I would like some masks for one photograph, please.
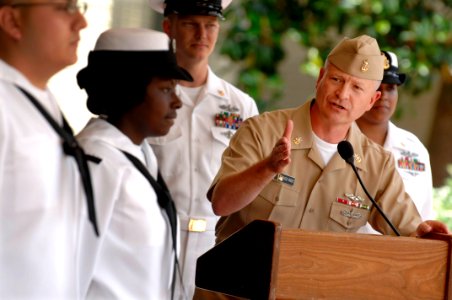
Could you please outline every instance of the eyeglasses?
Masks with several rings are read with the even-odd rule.
[[[74,14],[78,12],[82,13],[80,14],[85,14],[87,10],[88,6],[86,2],[69,1],[65,3],[53,2],[47,2],[25,3],[19,3],[11,4],[10,6],[14,8],[15,7],[23,7],[44,6],[53,6],[57,8],[58,9],[63,10],[70,14]]]

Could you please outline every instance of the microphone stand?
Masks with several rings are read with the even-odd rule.
[[[354,164],[348,161],[346,161],[350,164],[358,179],[360,184],[368,198],[370,199],[373,204],[377,209],[381,215],[382,215],[385,220],[390,226],[397,236],[401,236],[399,232],[390,221],[380,207],[369,193],[365,187],[362,181]]]

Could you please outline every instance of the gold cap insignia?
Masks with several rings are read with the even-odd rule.
[[[363,72],[367,72],[369,69],[369,62],[366,60],[365,59],[362,63],[361,67],[361,71]]]
[[[384,56],[381,51],[375,38],[366,35],[362,35],[353,39],[345,38],[335,46],[328,56],[328,61],[341,70],[341,71],[358,78],[374,80],[382,80],[384,71],[383,66],[383,60]]]

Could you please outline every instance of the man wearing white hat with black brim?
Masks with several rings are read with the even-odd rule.
[[[413,133],[398,127],[393,123],[390,120],[396,109],[398,98],[398,87],[404,83],[406,78],[405,74],[399,72],[397,56],[392,52],[386,51],[382,51],[385,56],[384,73],[382,83],[379,88],[382,96],[373,106],[372,108],[356,121],[362,132],[372,140],[393,153],[395,160],[397,169],[403,180],[406,192],[408,193],[416,205],[417,209],[423,220],[434,219],[433,204],[433,191],[432,178],[429,154],[426,148],[419,139]],[[373,230],[368,223],[365,227],[361,228],[359,232],[377,234],[378,232]]]
[[[243,120],[258,113],[257,107],[252,98],[213,73],[208,63],[209,58],[216,44],[220,27],[219,19],[223,19],[223,9],[230,4],[232,0],[165,0],[150,0],[153,9],[164,14],[163,29],[175,43],[176,55],[179,64],[193,75],[194,82],[181,81],[177,92],[183,103],[175,125],[165,137],[153,138],[149,140],[157,156],[162,173],[175,202],[181,222],[181,251],[180,258],[183,270],[184,288],[180,287],[178,299],[192,298],[195,280],[196,261],[199,256],[214,246],[215,236],[215,227],[218,217],[213,214],[211,206],[206,197],[206,192],[221,163],[221,155],[229,143],[230,139]]]

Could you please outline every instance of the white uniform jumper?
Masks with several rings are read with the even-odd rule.
[[[77,268],[78,260],[77,251],[80,227],[80,218],[86,218],[90,232],[95,234],[85,211],[81,217],[82,204],[86,210],[84,192],[74,158],[63,153],[61,139],[43,116],[15,85],[19,86],[34,96],[57,122],[62,126],[62,118],[57,102],[49,91],[36,88],[18,71],[0,59],[0,221],[0,299],[77,299]]]
[[[102,119],[92,119],[77,137],[87,154],[103,159],[99,165],[90,164],[95,196],[100,238],[96,238],[88,220],[84,224],[85,232],[81,250],[83,263],[81,288],[82,296],[91,299],[171,299],[171,284],[174,256],[169,222],[165,213],[158,205],[156,194],[149,182],[126,157],[120,150],[126,151],[139,159],[146,166],[153,177],[157,179],[157,161],[149,145],[145,143],[138,146],[114,126]]]

